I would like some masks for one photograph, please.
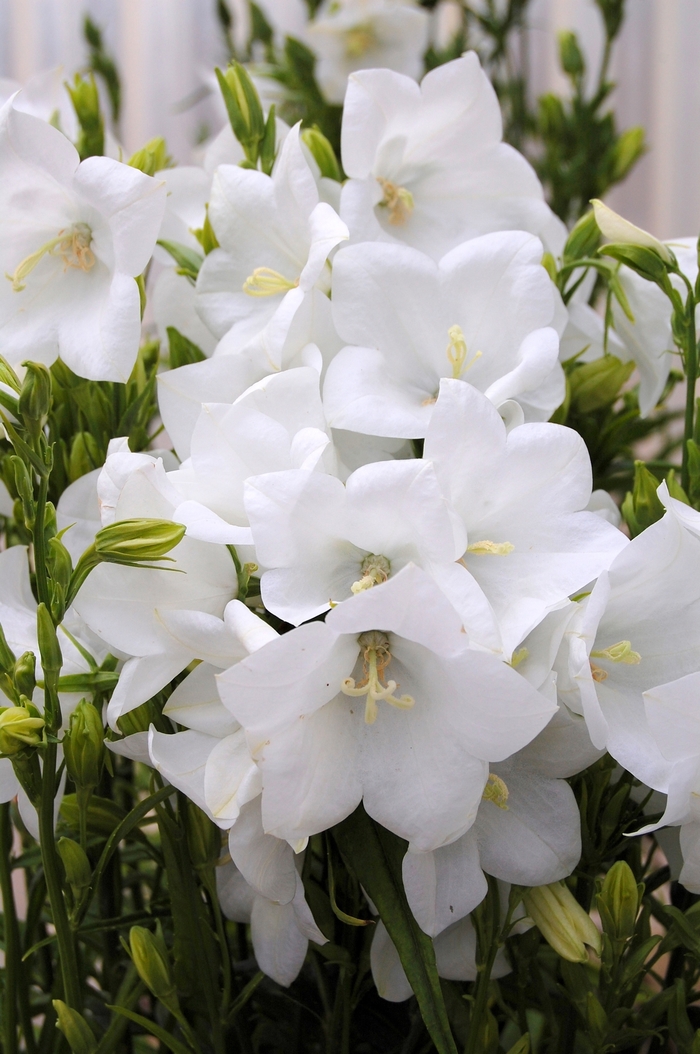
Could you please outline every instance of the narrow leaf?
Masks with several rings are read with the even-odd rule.
[[[144,1028],[148,1032],[153,1035],[170,1050],[175,1054],[191,1054],[190,1048],[177,1040],[167,1031],[163,1028],[155,1023],[129,1009],[114,1005],[107,1005],[107,1009],[126,1017],[130,1020]]]

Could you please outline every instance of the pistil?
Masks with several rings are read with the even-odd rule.
[[[384,198],[379,202],[380,207],[386,208],[389,214],[389,224],[396,226],[403,226],[409,219],[414,209],[414,197],[407,188],[399,186],[388,180],[378,177],[378,181],[384,192]]]
[[[5,277],[12,283],[13,292],[21,292],[26,286],[26,279],[46,255],[58,256],[64,261],[64,271],[70,268],[87,272],[91,270],[97,260],[91,248],[92,232],[89,226],[83,223],[76,223],[69,228],[59,231],[56,237],[49,240],[33,253],[24,258],[18,265],[13,274],[6,273]]]
[[[246,279],[242,287],[244,292],[251,296],[258,297],[266,297],[284,293],[298,286],[298,280],[292,282],[279,272],[267,267],[258,267]]]
[[[351,697],[359,697],[366,696],[365,715],[365,723],[370,725],[375,722],[378,714],[378,702],[382,700],[401,710],[413,708],[415,701],[409,694],[398,697],[394,694],[398,686],[395,680],[387,680],[386,685],[382,683],[386,669],[391,661],[389,639],[385,634],[378,631],[370,631],[360,635],[358,642],[362,650],[364,665],[364,678],[358,685],[352,677],[344,679],[341,686],[342,692]]]
[[[467,344],[462,328],[458,325],[453,325],[448,330],[449,342],[446,351],[447,357],[452,366],[453,378],[459,379],[483,356],[481,351],[475,352],[471,359],[467,360],[468,352]]]

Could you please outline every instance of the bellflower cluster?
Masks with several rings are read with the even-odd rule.
[[[227,918],[249,924],[258,967],[284,986],[296,979],[310,942],[328,941],[303,880],[310,843],[362,815],[403,842],[401,871],[407,904],[445,979],[477,977],[477,933],[471,917],[493,886],[508,907],[510,887],[548,887],[570,876],[581,855],[580,815],[569,780],[607,752],[646,787],[669,796],[663,824],[681,825],[685,885],[700,892],[700,732],[695,701],[700,677],[700,514],[661,486],[662,517],[630,541],[610,500],[593,490],[591,460],[581,434],[550,419],[568,397],[563,360],[604,355],[604,342],[585,300],[560,296],[548,263],[563,254],[566,235],[529,163],[503,140],[497,96],[472,52],[415,80],[428,15],[410,2],[322,3],[307,30],[321,57],[317,75],[330,100],[340,100],[349,73],[341,136],[344,183],[329,177],[320,134],[259,116],[258,157],[271,150],[270,165],[250,160],[254,135],[237,143],[228,127],[209,148],[203,164],[148,175],[120,161],[79,155],[60,131],[8,101],[0,111],[1,345],[8,372],[0,378],[8,429],[31,417],[23,364],[63,362],[79,379],[124,382],[138,362],[143,290],[148,293],[151,325],[190,356],[157,375],[160,432],[151,449],[133,452],[126,437],[111,438],[104,463],[67,486],[57,503],[54,549],[70,566],[58,633],[65,663],[54,733],[66,724],[98,665],[111,660],[111,696],[101,696],[112,752],[152,767],[156,779],[196,804],[227,843],[210,889]],[[640,277],[629,271],[613,320],[621,358],[632,356],[640,371],[642,409],[654,407],[668,378],[672,331]],[[47,645],[38,638],[26,546],[0,553],[1,619],[8,655],[42,654],[34,676],[50,679]],[[413,983],[380,904],[370,960],[380,995],[407,999]],[[45,720],[32,693],[20,735],[31,746]],[[2,749],[0,796],[11,798],[19,789],[10,751]],[[685,244],[673,250],[691,283],[698,271]],[[135,716],[156,701],[158,719],[133,731]],[[495,978],[510,968],[501,951],[490,965]]]

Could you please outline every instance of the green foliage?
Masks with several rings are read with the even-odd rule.
[[[112,119],[116,126],[119,121],[121,106],[121,85],[118,70],[114,60],[105,49],[100,28],[89,16],[85,16],[83,24],[83,34],[89,49],[89,70],[101,77],[105,85],[110,102]]]

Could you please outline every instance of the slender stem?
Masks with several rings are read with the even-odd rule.
[[[477,933],[477,978],[474,999],[470,1016],[469,1029],[463,1054],[480,1054],[483,1049],[484,1021],[487,1010],[492,969],[500,946],[500,900],[497,882],[489,877],[489,890],[483,905],[477,910],[481,917],[472,915]]]
[[[694,429],[695,393],[698,371],[698,354],[695,321],[695,297],[689,292],[686,308],[687,314],[686,346],[685,350],[686,370],[686,397],[684,427],[684,441],[682,455],[682,473],[681,482],[684,489],[688,494],[690,481],[688,441],[693,438]]]
[[[2,896],[5,948],[3,1017],[2,1028],[3,1051],[7,1054],[18,1054],[17,1024],[17,1007],[19,995],[21,954],[10,867],[10,855],[12,836],[9,812],[9,804],[3,804],[0,808],[0,892]]]
[[[64,901],[59,863],[54,837],[54,808],[57,746],[56,742],[48,742],[44,752],[43,779],[41,802],[39,812],[40,846],[47,888],[58,945],[65,1002],[80,1012],[82,1002],[76,949]]]

